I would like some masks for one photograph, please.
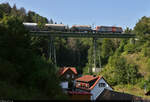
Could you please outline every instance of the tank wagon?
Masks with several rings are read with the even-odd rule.
[[[67,31],[67,26],[66,26],[63,24],[45,24],[45,29],[49,31]]]
[[[28,29],[32,31],[40,30],[39,29],[37,23],[24,22],[23,21],[23,25]]]
[[[96,30],[96,32],[105,33],[122,33],[123,31],[121,27],[109,26],[96,26],[95,32]]]
[[[91,32],[92,31],[91,26],[87,25],[73,25],[70,29],[70,31],[75,32]]]
[[[63,24],[45,24],[43,28],[43,30],[50,31],[66,31],[67,30],[67,26],[66,26]],[[38,31],[41,29],[37,26],[39,25],[36,23],[23,22],[23,25],[28,29],[32,31]]]

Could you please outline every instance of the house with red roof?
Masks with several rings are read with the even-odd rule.
[[[61,83],[61,87],[64,89],[73,88],[74,85],[75,87],[75,79],[76,79],[78,75],[77,71],[75,67],[62,67],[64,68],[60,68],[58,72],[60,78],[62,82]]]
[[[104,90],[104,89],[113,90],[112,88],[106,81],[102,76],[95,76],[89,75],[85,75],[81,77],[76,79],[76,91],[81,92],[89,92],[93,95],[91,95],[91,100],[96,100]]]

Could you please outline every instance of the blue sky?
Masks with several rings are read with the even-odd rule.
[[[15,3],[18,8],[23,7],[28,11],[29,10],[35,11],[37,13],[48,18],[48,19],[52,18],[55,21],[59,23],[62,22],[65,24],[67,24],[70,26],[74,24],[90,25],[94,24],[95,26],[98,25],[106,25],[110,26],[114,25],[116,26],[120,26],[124,28],[128,27],[133,28],[138,20],[143,16],[150,16],[150,0],[0,0],[0,3],[9,2],[11,6]]]

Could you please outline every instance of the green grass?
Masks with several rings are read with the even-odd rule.
[[[150,96],[146,96],[143,88],[142,90],[138,85],[118,85],[113,87],[115,91],[120,92],[122,92],[130,94],[137,96],[139,96],[145,99],[149,99],[150,101]]]

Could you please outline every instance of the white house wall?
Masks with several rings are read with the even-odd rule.
[[[67,81],[65,82],[61,82],[60,84],[63,89],[67,89],[68,87],[68,82]]]
[[[104,88],[111,90],[113,89],[107,84],[103,78],[102,77],[99,81],[91,91],[90,93],[92,94],[91,99],[92,100],[96,100],[97,97],[103,92]],[[104,87],[99,87],[99,83],[105,83],[107,85]]]

